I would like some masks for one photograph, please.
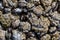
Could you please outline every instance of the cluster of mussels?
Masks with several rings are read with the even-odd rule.
[[[0,0],[0,40],[60,40],[60,0]]]

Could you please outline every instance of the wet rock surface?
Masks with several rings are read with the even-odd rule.
[[[0,40],[60,40],[60,0],[0,0]]]

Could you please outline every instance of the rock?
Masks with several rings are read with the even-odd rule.
[[[56,27],[50,27],[50,30],[48,31],[52,32],[56,31]]]
[[[44,9],[43,9],[41,5],[40,5],[36,7],[33,7],[33,11],[35,14],[40,16],[42,13]]]
[[[7,19],[10,17],[10,13],[6,14],[4,14],[3,17]]]
[[[19,2],[27,2],[24,0],[19,0]]]
[[[5,33],[5,39],[7,40],[11,40],[11,36],[12,34],[7,31]]]
[[[38,25],[39,23],[39,21],[36,15],[32,13],[31,12],[29,19],[31,23],[31,24]]]
[[[57,39],[60,40],[60,37]]]
[[[35,1],[40,1],[38,0],[31,0],[32,2]]]
[[[13,32],[13,40],[22,40],[26,39],[26,35],[24,33],[20,32],[19,32],[16,30],[11,31]]]
[[[18,19],[12,22],[13,29],[14,28],[15,28],[19,26],[20,22],[20,20]]]
[[[26,13],[29,11],[27,9],[23,9],[23,12]]]
[[[59,1],[60,1],[60,0],[59,0]]]
[[[10,15],[11,21],[14,21],[20,18],[19,16],[15,15],[10,14],[12,15]]]
[[[57,40],[57,38],[55,37],[53,37],[52,40]]]
[[[42,2],[44,6],[48,6],[51,5],[51,4],[53,0],[41,0],[41,2]]]
[[[53,26],[57,26],[59,23],[59,21],[53,18],[49,17],[49,20],[55,25]]]
[[[11,8],[4,8],[4,12],[6,13],[11,12]]]
[[[16,0],[7,0],[8,4],[13,7],[17,7],[18,3],[18,1]]]
[[[60,15],[59,17],[60,14],[56,11],[51,14],[51,15],[53,19],[60,20]]]
[[[20,35],[17,30],[12,30],[13,36],[12,34],[12,39],[15,40],[21,40],[20,37]]]
[[[47,26],[47,28],[50,24],[50,23],[49,19],[43,16],[41,16],[39,20],[41,25],[43,26]],[[46,23],[46,24],[45,25],[45,23]],[[49,23],[49,24],[48,25],[48,23]]]
[[[11,24],[11,22],[19,18],[16,16],[11,15],[11,13],[6,14],[2,14],[1,12],[1,17],[0,18],[1,18],[0,22],[2,23],[2,26],[7,27],[9,27]],[[13,19],[13,17],[14,17],[14,18]]]
[[[19,4],[19,7],[23,7],[27,6],[27,3],[25,2],[19,2],[18,6]]]
[[[0,38],[3,40],[5,40],[5,31],[0,29]]]
[[[2,25],[0,23],[0,29],[2,29]]]
[[[27,3],[27,8],[31,8],[35,6],[34,5],[33,3]]]
[[[26,35],[24,33],[20,33],[20,38],[23,40],[27,39],[26,38]]]
[[[59,32],[57,30],[53,35],[52,40],[58,40],[60,35],[59,36]]]
[[[4,6],[9,7],[17,7],[18,1],[16,0],[3,0],[3,2]]]
[[[40,4],[40,0],[31,0],[28,2],[35,4],[35,5],[39,5]]]
[[[39,20],[35,19],[31,19],[32,25],[38,25],[39,24]]]
[[[10,18],[10,14],[8,13],[9,14],[4,14],[3,17],[4,17],[2,21],[3,26],[5,27],[9,27],[11,22]]]
[[[53,12],[57,10],[58,8],[58,3],[57,2],[53,2],[52,5],[52,10]]]
[[[57,25],[57,30],[60,31],[60,24]]]
[[[52,7],[51,6],[47,6],[49,7],[45,8],[45,11],[49,16],[48,12],[49,13],[53,12],[52,11]]]
[[[34,32],[28,32],[27,36],[28,34],[28,37],[35,37],[35,36]]]
[[[28,14],[28,17],[31,18],[39,18],[32,12]]]
[[[23,30],[23,32],[27,32],[31,29],[31,25],[27,22],[21,22],[20,24]]]
[[[0,10],[2,10],[4,8],[2,2],[0,2]]]
[[[13,14],[20,15],[22,11],[22,9],[18,8],[17,8],[13,10]]]
[[[9,15],[11,14],[7,14],[3,15],[1,11],[1,13],[0,16],[1,14],[0,18],[1,20],[0,21],[4,27],[6,27],[10,26],[11,20],[10,22],[10,18]]]
[[[60,5],[58,8],[58,12],[60,13]]]
[[[3,4],[5,7],[9,7],[9,5],[7,1],[8,0],[3,0]]]
[[[42,30],[46,32],[47,31],[50,24],[50,23],[49,19],[43,16],[40,16],[39,21],[40,25],[43,26],[44,30]]]
[[[31,37],[26,40],[38,40],[36,38],[32,37]]]
[[[50,40],[50,38],[51,38],[49,34],[44,35],[41,39],[42,40]]]
[[[35,30],[35,32],[43,32],[44,31],[44,28],[39,26],[39,27],[38,26],[32,26],[32,30]],[[40,28],[39,27],[40,27]]]

